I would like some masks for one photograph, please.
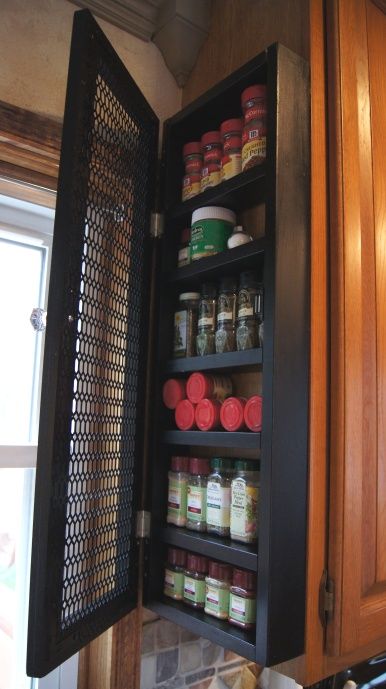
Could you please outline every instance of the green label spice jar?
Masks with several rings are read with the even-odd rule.
[[[191,240],[191,261],[193,261],[219,253],[227,248],[227,241],[236,223],[236,217],[234,212],[228,209],[220,207],[202,207],[193,212],[192,217]]]
[[[184,577],[184,586],[183,599],[185,603],[195,608],[204,608],[205,604],[205,594],[206,588],[205,581],[205,577],[208,571],[208,562],[206,557],[192,554],[187,555],[186,567]]]
[[[216,353],[222,353],[236,350],[235,322],[236,318],[236,311],[237,281],[232,277],[225,277],[220,281],[217,303],[217,316],[216,321],[215,344]]]
[[[198,357],[214,353],[215,349],[214,344],[214,338],[216,319],[216,286],[211,283],[204,283],[201,287],[198,315],[198,332],[196,340],[196,349]]]
[[[171,471],[168,472],[168,495],[167,518],[167,522],[179,526],[186,526],[187,489],[189,461],[189,457],[172,457],[171,462]]]
[[[251,572],[238,569],[233,569],[232,585],[230,589],[229,606],[229,622],[234,625],[247,629],[253,629],[256,622],[256,576]]]
[[[195,292],[187,292],[179,295],[179,305],[174,315],[174,330],[173,353],[174,357],[191,357],[196,355],[196,340],[198,320],[198,307],[200,294]]]
[[[250,543],[257,540],[257,518],[258,496],[258,463],[248,460],[237,460],[235,466],[235,475],[231,484],[231,505],[230,534],[232,539],[246,543]]]
[[[214,561],[209,561],[209,574],[206,578],[205,609],[206,613],[220,619],[228,619],[229,604],[230,586],[232,573],[232,569],[229,565],[225,565]]]
[[[207,531],[224,537],[230,536],[230,518],[231,484],[230,474],[231,466],[231,459],[213,458],[211,462],[212,472],[208,478],[207,489],[207,508],[206,506]]]
[[[210,472],[209,460],[205,458],[190,458],[189,463],[189,471],[190,475],[188,479],[187,488],[187,498],[186,527],[191,530],[205,532],[206,530],[206,503],[207,477]]]
[[[164,594],[167,596],[176,600],[183,600],[184,584],[184,575],[186,563],[186,552],[183,550],[172,548],[168,548],[168,560],[165,568],[164,581]]]

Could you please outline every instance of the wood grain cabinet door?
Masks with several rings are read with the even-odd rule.
[[[329,59],[334,68],[329,73],[331,176],[331,297],[332,319],[331,325],[332,363],[331,394],[331,483],[329,572],[335,583],[335,613],[328,634],[328,650],[333,656],[349,654],[358,649],[368,656],[386,649],[386,163],[386,3],[379,0],[332,0],[328,5],[330,28]]]

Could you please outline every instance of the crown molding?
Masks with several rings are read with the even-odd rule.
[[[150,41],[153,34],[156,29],[158,11],[165,0],[69,0],[78,7],[89,9],[96,16],[145,41]]]

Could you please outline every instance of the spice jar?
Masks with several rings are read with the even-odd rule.
[[[243,123],[241,118],[234,118],[225,121],[220,125],[220,130],[223,146],[223,155],[221,163],[222,177],[223,180],[227,180],[241,172],[241,152],[242,140],[241,136]]]
[[[230,476],[231,466],[231,460],[220,458],[213,458],[211,462],[212,472],[208,477],[207,490],[207,531],[222,537],[229,537],[230,531],[230,511],[231,489],[231,480]]]
[[[245,429],[244,408],[245,408],[247,400],[240,397],[229,397],[224,402],[221,408],[220,415],[220,420],[224,429],[231,432],[240,431]]]
[[[168,473],[168,493],[167,516],[167,522],[175,525],[181,527],[185,526],[186,522],[187,498],[187,488],[189,464],[189,457],[183,457],[173,456],[171,459],[171,469]]]
[[[201,187],[201,173],[193,173],[183,176],[182,197],[182,201],[186,201],[200,193]]]
[[[256,622],[256,575],[252,572],[236,569],[233,570],[232,585],[230,588],[229,605],[229,623],[245,629],[254,629]]]
[[[257,512],[259,488],[258,479],[258,463],[254,461],[240,459],[235,462],[235,475],[231,484],[231,506],[230,529],[231,539],[246,543],[250,543],[257,540]]]
[[[175,548],[169,548],[168,551],[167,560],[164,577],[164,594],[167,596],[176,600],[183,600],[184,590],[184,577],[186,562],[186,551]]]
[[[210,467],[209,460],[205,458],[190,458],[189,463],[189,474],[187,489],[187,515],[186,528],[192,530],[202,532],[206,532],[206,503],[207,477],[210,472]]]
[[[237,282],[235,278],[231,277],[225,277],[220,281],[217,303],[217,311],[215,341],[215,345],[216,353],[222,353],[236,350],[235,322],[236,310],[236,296]]]
[[[208,188],[215,186],[221,182],[221,164],[212,163],[203,166],[201,173],[201,187],[200,185],[201,192],[205,191]]]
[[[248,243],[252,241],[252,237],[245,232],[242,225],[235,226],[231,235],[227,241],[227,245],[229,249],[235,248],[238,246]]]
[[[182,399],[177,405],[175,409],[175,422],[178,428],[183,431],[187,431],[192,430],[196,428],[195,413],[195,405],[187,399]]]
[[[196,404],[205,398],[210,399],[214,399],[222,402],[226,397],[231,396],[233,388],[232,381],[228,376],[221,376],[205,374],[198,372],[194,372],[188,378],[186,386],[186,393],[188,398],[191,402]]]
[[[189,142],[183,146],[183,155],[185,167],[185,171],[187,175],[201,172],[202,164],[202,159],[201,142]]]
[[[220,166],[221,162],[222,152],[221,136],[220,131],[209,131],[204,134],[201,139],[201,148],[203,156],[203,165],[216,164]]]
[[[227,241],[236,223],[236,216],[234,212],[226,208],[213,206],[197,208],[192,214],[191,243],[191,262],[199,259],[219,253],[227,248]]]
[[[216,286],[210,283],[204,283],[201,288],[200,298],[198,310],[198,332],[196,340],[196,351],[198,356],[202,356],[214,353],[215,349],[214,344],[214,340],[216,316]]]
[[[195,411],[195,419],[197,427],[201,431],[212,431],[218,429],[220,426],[220,421],[221,401],[204,398],[197,403]]]
[[[243,91],[241,98],[244,115],[244,125],[242,135],[242,171],[264,162],[266,155],[266,86],[262,85],[253,85]]]
[[[178,256],[177,263],[178,267],[182,267],[190,263],[190,238],[191,232],[190,228],[184,228],[181,233],[180,244],[178,250]]]
[[[247,271],[240,274],[240,283],[237,298],[237,305],[236,338],[237,348],[239,351],[253,348],[258,346],[258,313],[260,288],[254,271]]]
[[[219,619],[227,619],[229,612],[230,585],[232,577],[232,568],[228,565],[213,561],[209,561],[209,573],[205,580],[206,585],[205,606],[205,613],[213,616]]]
[[[262,427],[262,397],[258,395],[253,395],[247,402],[244,409],[244,419],[247,426],[252,432],[257,432],[261,431]]]
[[[184,592],[183,601],[187,604],[194,608],[203,609],[205,606],[205,593],[206,587],[205,582],[205,578],[208,571],[208,561],[206,557],[189,553],[187,556],[185,572],[184,573]]]
[[[179,306],[174,315],[174,336],[173,353],[174,357],[191,357],[196,355],[196,340],[198,320],[198,309],[200,294],[196,292],[187,292],[179,295]]]
[[[162,393],[163,402],[168,409],[173,410],[177,407],[178,402],[186,398],[186,384],[185,380],[171,378],[166,381],[163,386]]]

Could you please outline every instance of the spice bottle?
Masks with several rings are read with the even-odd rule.
[[[224,121],[221,125],[220,128],[223,146],[223,154],[221,167],[222,169],[222,179],[227,180],[241,172],[241,152],[242,140],[241,136],[242,132],[243,122],[241,118],[235,118]]]
[[[231,378],[227,376],[221,376],[204,374],[200,372],[194,372],[188,378],[186,386],[186,393],[188,398],[191,402],[196,404],[205,398],[210,399],[214,399],[221,401],[232,394],[233,387]]]
[[[253,348],[258,346],[258,311],[260,307],[261,293],[261,288],[253,271],[246,271],[240,274],[240,282],[237,297],[237,319],[236,336],[237,348],[239,351]]]
[[[201,172],[201,192],[210,187],[215,186],[221,182],[221,162],[222,152],[221,135],[219,131],[211,131],[204,134],[201,139],[201,144],[203,156],[203,166]]]
[[[256,578],[255,573],[238,569],[233,569],[232,586],[230,587],[229,608],[229,622],[234,625],[246,629],[254,629],[256,622]]]
[[[231,506],[230,529],[231,539],[246,543],[251,543],[257,540],[257,513],[259,489],[258,478],[258,463],[254,461],[240,459],[236,461],[235,468],[235,475],[231,484]]]
[[[178,429],[183,431],[187,431],[192,430],[196,428],[195,413],[195,405],[187,399],[182,399],[177,405],[175,409],[175,421]]]
[[[201,288],[198,315],[198,332],[196,340],[196,349],[198,357],[214,353],[215,349],[214,342],[216,315],[216,286],[211,283],[204,283]]]
[[[168,551],[167,561],[165,569],[164,580],[164,594],[167,596],[176,600],[182,600],[184,592],[184,575],[186,563],[186,551],[175,548],[169,548]]]
[[[220,419],[221,403],[217,400],[204,398],[197,403],[195,411],[195,419],[197,427],[201,431],[212,431],[218,429],[220,426]]]
[[[183,457],[173,456],[171,459],[171,469],[168,473],[168,494],[167,517],[167,523],[173,524],[177,526],[182,527],[186,525],[187,495],[187,490],[189,463],[189,457]]]
[[[206,587],[205,582],[205,577],[208,571],[208,561],[206,557],[188,553],[186,562],[186,566],[184,574],[184,592],[183,601],[187,604],[194,608],[203,609],[205,606],[205,591]]]
[[[179,295],[179,306],[174,315],[174,340],[173,351],[174,357],[191,357],[196,355],[196,341],[198,318],[198,307],[200,294],[196,292],[187,292]]]
[[[244,125],[242,135],[242,171],[264,162],[266,155],[266,85],[252,85],[243,91],[241,98],[242,106],[244,114]]]
[[[247,400],[240,397],[229,397],[224,402],[221,408],[220,417],[221,424],[226,431],[234,432],[244,430],[245,428],[244,410],[246,405]]]
[[[166,380],[163,386],[162,393],[163,402],[168,409],[173,410],[177,407],[178,402],[186,398],[186,384],[185,380],[172,378],[167,380]]]
[[[185,167],[185,171],[187,175],[193,174],[201,172],[202,164],[202,159],[201,142],[187,142],[183,147],[183,155]]]
[[[209,476],[207,486],[207,531],[222,537],[229,537],[230,533],[230,512],[231,490],[231,480],[230,476],[231,464],[231,460],[220,458],[213,458],[211,462],[212,472]]]
[[[236,223],[236,216],[234,212],[224,207],[212,206],[207,206],[196,209],[192,214],[191,225],[191,262],[196,260],[217,254],[227,248],[227,241]]]
[[[186,528],[192,530],[202,532],[206,532],[206,504],[207,478],[210,472],[210,467],[209,460],[205,458],[190,458],[189,463],[189,475],[187,487],[187,515]]]
[[[184,228],[181,233],[180,242],[178,250],[178,254],[177,263],[178,267],[182,267],[190,263],[190,246],[191,228]]]
[[[248,243],[252,241],[252,237],[245,232],[243,226],[239,225],[236,225],[233,230],[232,235],[227,239],[227,245],[229,249],[235,248],[244,244]]]
[[[188,200],[200,193],[201,187],[201,172],[197,173],[191,173],[183,177],[182,196],[182,201]]]
[[[230,586],[232,578],[232,568],[228,565],[209,560],[209,573],[205,580],[206,585],[205,606],[205,613],[213,616],[219,619],[228,619],[229,609]]]
[[[244,409],[244,416],[245,422],[249,430],[256,432],[261,431],[262,427],[262,397],[258,395],[253,395],[247,402]]]
[[[235,278],[231,277],[224,277],[220,283],[217,304],[217,319],[215,338],[215,348],[217,353],[222,353],[236,350],[235,324],[236,306],[236,296],[237,282]]]

